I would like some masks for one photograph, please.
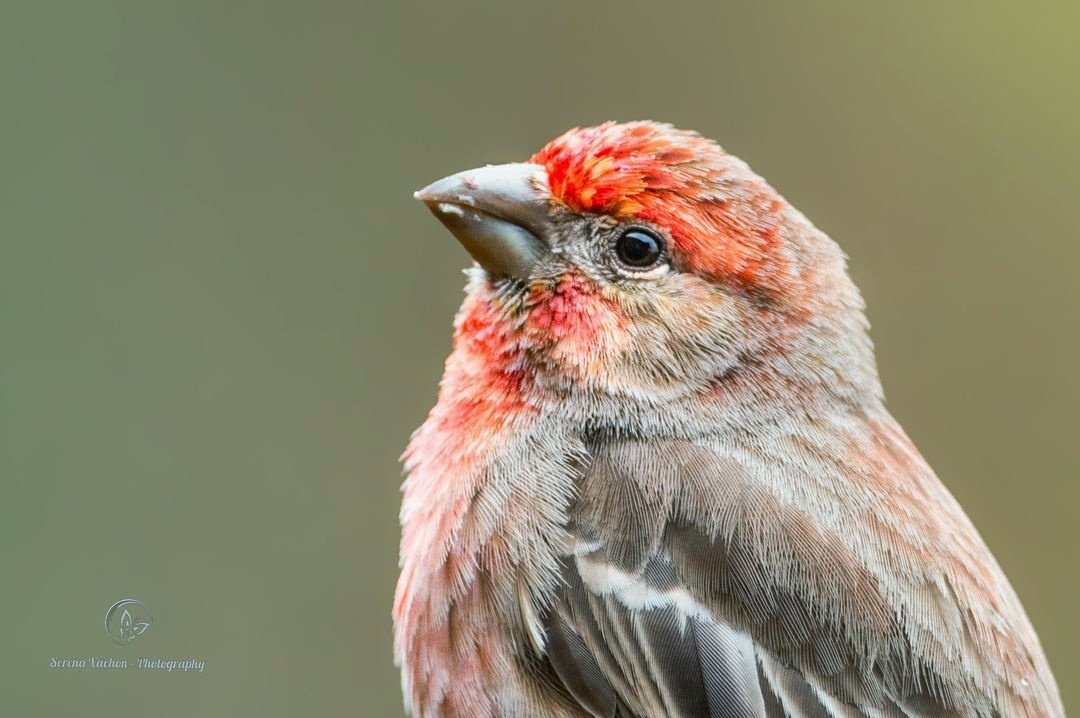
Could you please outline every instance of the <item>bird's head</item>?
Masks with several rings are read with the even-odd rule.
[[[726,377],[748,373],[777,382],[840,387],[876,394],[876,377],[859,295],[847,276],[840,249],[741,161],[702,136],[654,122],[632,122],[569,130],[522,163],[490,166],[451,175],[416,193],[476,259],[465,310],[459,320],[458,335],[513,371],[524,372],[544,386],[663,401],[691,393],[721,389]]]

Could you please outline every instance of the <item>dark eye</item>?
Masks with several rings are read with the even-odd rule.
[[[620,262],[630,268],[637,269],[648,269],[656,265],[663,253],[663,243],[661,238],[652,231],[641,228],[632,228],[624,231],[617,239],[615,245],[615,252]]]

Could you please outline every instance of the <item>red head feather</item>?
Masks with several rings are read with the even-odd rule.
[[[655,122],[607,123],[595,127],[570,130],[546,145],[530,159],[546,167],[553,197],[576,211],[607,214],[621,220],[648,222],[670,234],[673,254],[682,267],[713,280],[772,294],[783,294],[790,289],[789,260],[782,244],[798,223],[797,214],[764,180],[752,173],[746,165],[704,137]]]

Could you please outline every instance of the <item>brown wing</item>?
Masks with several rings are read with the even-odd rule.
[[[572,515],[573,550],[563,559],[563,587],[547,617],[549,662],[573,696],[596,716],[905,716],[1010,715],[1015,702],[1000,683],[966,673],[966,664],[941,659],[932,652],[958,644],[951,638],[936,647],[913,627],[938,624],[942,630],[957,628],[940,617],[958,617],[960,630],[977,630],[946,584],[909,603],[898,603],[892,588],[871,568],[857,536],[843,536],[824,526],[794,501],[786,501],[743,464],[686,441],[639,442],[620,440],[595,444]],[[911,593],[933,584],[936,576],[890,577],[911,583]],[[906,550],[879,535],[886,550]]]

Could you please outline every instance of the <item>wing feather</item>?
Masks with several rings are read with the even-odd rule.
[[[691,442],[611,440],[591,447],[592,460],[583,473],[569,528],[575,546],[563,559],[563,585],[548,613],[549,660],[569,691],[592,715],[678,718],[784,716],[792,718],[867,716],[954,715],[950,701],[971,684],[951,684],[912,651],[899,618],[883,594],[878,580],[844,538],[832,532],[736,462]]]
[[[588,576],[603,572],[610,583],[590,585],[581,575],[578,562],[571,559],[564,564],[564,589],[549,618],[549,654],[555,670],[571,693],[592,715],[685,718],[752,718],[775,715],[794,717],[829,715],[815,697],[814,688],[793,671],[784,671],[776,660],[760,664],[760,649],[746,629],[739,629],[696,608],[678,585],[661,592],[646,581],[645,573],[633,580],[613,566],[597,567],[595,556],[582,562]],[[666,586],[671,570],[659,568],[656,561],[649,574]]]

